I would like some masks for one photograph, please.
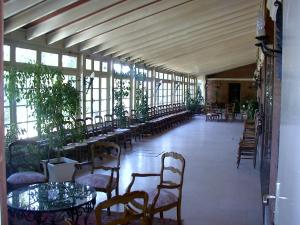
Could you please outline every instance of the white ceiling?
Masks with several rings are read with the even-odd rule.
[[[80,51],[92,54],[98,54],[126,59],[135,62],[142,62],[152,66],[171,69],[176,71],[201,75],[218,72],[255,62],[256,54],[255,42],[256,18],[258,7],[258,1],[254,0],[115,0],[26,0],[11,0],[4,3],[4,33],[8,34],[20,28],[25,29],[27,40],[33,40],[38,37],[45,36],[47,43],[51,45],[57,42],[62,42],[66,48],[77,47]]]

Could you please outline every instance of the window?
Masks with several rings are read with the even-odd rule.
[[[107,78],[102,77],[101,80],[101,103],[100,107],[101,111],[101,116],[103,117],[106,113],[107,115]]]
[[[8,99],[6,95],[4,93],[4,121],[5,131],[5,135],[7,132],[8,127],[9,129],[9,124],[11,123],[10,118],[10,104]],[[7,81],[8,80],[4,79],[4,86],[6,85]],[[4,76],[5,76],[9,73],[6,71],[4,71]]]
[[[151,99],[152,101],[152,82],[150,81],[148,81],[148,105],[151,106],[151,101],[152,103]]]
[[[126,74],[130,72],[130,67],[127,65],[123,66],[125,65],[122,65],[122,73],[125,73]]]
[[[96,60],[94,60],[94,70],[96,71],[100,71],[100,61]]]
[[[102,62],[102,72],[108,72],[108,63],[106,62]]]
[[[62,66],[68,68],[77,68],[77,57],[75,57],[67,55],[62,55]]]
[[[92,70],[92,60],[90,59],[86,59],[86,70]]]
[[[52,66],[58,66],[58,54],[51,53],[47,52],[42,52],[41,55],[41,63],[45,65]]]
[[[38,135],[37,132],[35,125],[36,123],[36,119],[34,115],[33,116],[34,110],[34,109],[30,107],[30,106],[26,99],[21,99],[21,101],[16,104],[17,124],[20,130],[24,130],[24,134],[20,134],[20,138],[25,138],[34,137]],[[27,83],[25,88],[29,88],[28,87]]]
[[[115,65],[114,63],[113,69],[114,67],[114,72],[120,74],[121,72],[121,64],[116,63]]]
[[[34,50],[22,48],[17,47],[16,50],[16,62],[25,63],[36,63],[37,56],[37,52]]]
[[[73,87],[76,88],[76,75],[64,75],[64,83],[70,82]]]
[[[171,88],[172,84],[170,83],[168,83],[167,86],[167,104],[171,104],[172,102],[171,103],[172,97],[171,99],[172,95],[172,86]]]
[[[3,46],[4,56],[4,61],[10,61],[10,46],[9,45],[5,45]]]

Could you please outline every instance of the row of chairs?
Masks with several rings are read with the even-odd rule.
[[[248,159],[253,160],[253,165],[255,169],[256,165],[257,149],[259,135],[262,123],[261,124],[260,114],[257,112],[255,115],[255,120],[253,121],[249,121],[245,120],[244,124],[244,128],[242,137],[239,143],[237,155],[237,168],[239,168],[240,163],[241,159]]]
[[[225,104],[225,108],[224,109],[219,107],[215,104],[207,104],[205,108],[206,114],[206,121],[211,120],[219,120],[223,119],[223,112],[224,114],[224,119],[227,120],[234,120],[235,118],[235,104],[233,103],[229,103],[231,104]]]

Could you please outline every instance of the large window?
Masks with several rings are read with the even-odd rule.
[[[4,54],[4,61],[10,61],[10,46],[8,45],[4,45],[3,48],[4,53],[3,51]]]
[[[10,112],[10,104],[8,99],[6,95],[4,93],[4,120],[5,130],[5,134],[7,133],[7,129],[9,129],[9,124],[11,123]],[[4,71],[4,76],[5,76],[9,73],[6,71]],[[5,78],[4,81],[4,86],[5,86],[7,82]]]
[[[101,114],[102,118],[105,114],[109,113],[107,111],[107,100],[108,102],[107,95],[107,80],[109,80],[105,77],[102,77],[101,80],[101,105],[100,103]]]
[[[51,53],[47,52],[42,52],[41,55],[41,63],[45,65],[52,66],[58,66],[58,54]]]
[[[36,63],[37,55],[37,51],[29,49],[21,48],[17,47],[16,50],[16,62],[23,63]]]
[[[62,66],[68,68],[77,68],[77,57],[73,56],[66,55],[62,55]]]

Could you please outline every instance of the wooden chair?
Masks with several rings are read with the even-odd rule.
[[[86,130],[87,134],[89,137],[97,135],[95,133],[94,123],[93,125],[93,119],[91,117],[87,117],[85,118]]]
[[[176,207],[177,209],[177,223],[181,225],[181,207],[182,193],[183,181],[185,166],[185,161],[184,157],[180,154],[175,152],[167,152],[162,155],[161,162],[161,169],[160,173],[156,174],[155,173],[151,174],[146,174],[132,173],[132,180],[127,189],[127,192],[130,192],[133,185],[135,181],[136,177],[151,177],[155,176],[160,177],[160,182],[156,189],[144,189],[148,194],[149,198],[149,202],[147,211],[149,215],[150,224],[151,224],[155,213],[160,213],[160,218],[163,218],[163,212]],[[167,171],[171,172],[179,176],[179,183],[165,179],[165,174]],[[179,168],[172,166],[166,164],[166,158],[170,158],[174,160],[180,164]],[[177,190],[177,195],[170,191],[172,190]],[[142,205],[135,204],[136,207],[142,208]]]
[[[73,176],[73,180],[77,183],[94,187],[96,191],[105,192],[109,200],[112,195],[112,191],[115,190],[116,195],[119,195],[119,181],[120,159],[120,155],[121,153],[120,148],[117,144],[109,142],[97,142],[91,146],[92,156],[92,162],[85,162],[76,164],[76,168],[75,172]],[[116,165],[112,166],[96,165],[96,158],[104,162],[112,162]],[[80,176],[78,176],[80,170],[84,168],[84,167],[88,167],[91,173]],[[100,169],[106,171],[110,171],[110,175],[102,174],[98,173]],[[108,212],[110,215],[110,210],[108,207]]]
[[[40,161],[43,159],[47,159],[48,155],[48,150],[47,146],[42,147],[41,148],[37,142],[30,140],[18,140],[9,144],[8,149],[8,164],[7,171],[8,175],[7,182],[9,191],[10,190],[36,183],[43,183],[48,181],[47,174],[42,172]]]
[[[103,133],[104,123],[103,125],[103,120],[102,116],[98,115],[94,117],[96,118],[95,119],[94,132],[98,135]]]
[[[122,217],[117,218],[112,221],[110,221],[105,225],[117,225],[122,224],[126,225],[133,221],[135,221],[140,220],[140,224],[145,225],[149,225],[146,213],[147,211],[148,200],[148,196],[146,192],[140,191],[133,191],[135,192],[130,192],[123,195],[116,196],[103,202],[102,202],[96,206],[95,211],[96,221],[96,225],[104,225],[102,222],[101,218],[102,212],[104,209],[112,207],[114,205],[119,204],[123,204],[124,206],[124,212]],[[131,203],[137,201],[143,201],[142,206],[142,210],[140,211],[136,211],[131,205]]]
[[[235,104],[233,103],[231,104],[226,104],[225,109],[225,119],[228,120],[230,118],[232,120],[236,119],[235,118]]]
[[[256,116],[255,122],[255,126],[254,131],[252,127],[252,122],[249,126],[246,122],[245,125],[243,135],[240,141],[237,154],[237,168],[239,168],[240,163],[241,159],[248,159],[253,160],[253,165],[255,169],[256,165],[257,145],[258,141],[259,133],[259,131],[261,124],[260,119]]]

